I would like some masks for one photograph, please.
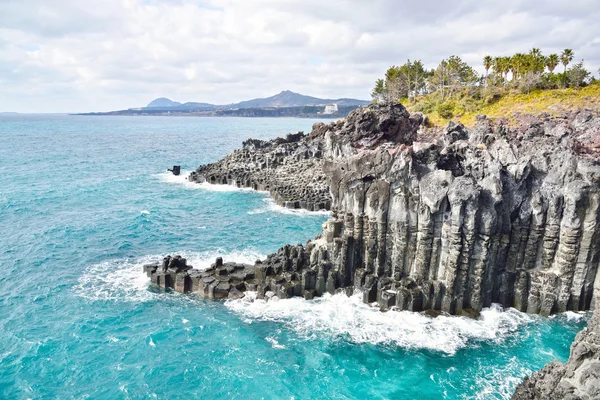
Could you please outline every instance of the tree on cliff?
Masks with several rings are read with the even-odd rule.
[[[573,60],[574,56],[573,50],[571,49],[564,49],[560,57],[561,63],[563,64],[564,68],[564,72],[566,75],[568,64]]]
[[[552,73],[553,73],[556,67],[559,63],[559,58],[557,54],[550,54],[546,59],[546,66],[551,74]]]
[[[583,59],[582,61],[574,65],[567,71],[566,75],[567,81],[570,86],[581,87],[586,85],[587,81],[591,74],[590,72],[586,70],[583,66]]]
[[[391,66],[386,72],[385,79],[380,79],[376,81],[376,85],[371,94],[374,101],[396,101],[402,98],[407,98],[412,99],[426,91],[427,77],[431,74],[424,67],[420,60],[416,61],[407,60],[406,63],[400,66]]]
[[[443,60],[434,71],[429,81],[430,85],[440,91],[442,100],[444,100],[447,95],[451,95],[457,91],[460,87],[471,86],[478,84],[479,78],[476,72],[465,62],[459,56],[450,56],[447,60]]]
[[[529,55],[529,62],[530,70],[535,73],[541,73],[544,71],[546,64],[546,60],[539,48],[531,48]]]
[[[485,79],[486,85],[487,87],[489,73],[489,69],[492,67],[493,63],[493,59],[491,56],[487,55],[483,57],[483,63],[485,71]]]
[[[508,80],[508,73],[510,70],[510,65],[511,61],[510,57],[496,57],[494,60],[494,64],[493,66],[494,72],[498,74],[502,77],[503,77],[505,82]]]
[[[386,94],[385,81],[382,79],[378,79],[376,82],[375,86],[371,94],[371,96],[374,102],[382,102],[387,100],[386,98]]]

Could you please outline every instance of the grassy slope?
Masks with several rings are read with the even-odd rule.
[[[515,113],[530,114],[539,114],[543,112],[551,114],[557,114],[572,110],[584,108],[592,108],[600,112],[600,85],[596,84],[580,89],[568,88],[570,89],[540,90],[534,91],[528,94],[508,94],[503,96],[498,100],[493,103],[485,105],[475,111],[463,113],[463,115],[454,117],[454,121],[460,121],[467,126],[472,126],[475,122],[475,116],[478,114],[484,114],[493,119],[503,117],[507,118],[509,122],[515,118]],[[447,126],[448,120],[440,117],[436,112],[427,115],[433,124],[439,126]],[[410,104],[406,107],[412,112]]]

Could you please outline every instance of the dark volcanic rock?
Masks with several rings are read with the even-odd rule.
[[[324,209],[329,210],[331,206],[331,199],[326,175],[322,169],[326,156],[324,152],[332,135],[345,137],[345,145],[348,149],[330,149],[335,152],[328,155],[344,154],[364,148],[372,148],[384,143],[394,143],[411,144],[417,134],[417,129],[424,120],[421,114],[410,115],[401,104],[392,105],[373,105],[355,110],[344,120],[333,122],[327,125],[322,123],[315,124],[311,133],[307,136],[301,132],[269,141],[250,139],[245,141],[241,150],[231,153],[218,162],[202,166],[190,175],[189,180],[200,183],[225,184],[268,191],[279,205],[290,208],[302,208],[313,211]]]
[[[400,104],[371,106],[355,110],[346,119],[326,124],[315,124],[308,137],[302,133],[269,141],[247,140],[243,150],[234,152],[217,163],[201,167],[189,178],[195,181],[238,185],[269,191],[279,204],[313,210],[324,208],[333,210],[321,236],[304,246],[287,246],[254,266],[253,282],[263,297],[267,291],[278,297],[322,295],[345,287],[364,291],[365,302],[377,302],[384,309],[437,310],[453,314],[474,313],[494,302],[531,313],[547,315],[560,311],[589,309],[595,288],[600,250],[600,166],[593,155],[600,117],[583,112],[564,118],[522,116],[514,129],[478,115],[476,126],[470,129],[452,122],[442,134],[425,143],[419,140],[425,118],[419,114],[410,115]]]

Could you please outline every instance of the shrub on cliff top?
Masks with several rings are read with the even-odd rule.
[[[454,114],[454,108],[453,104],[449,103],[442,103],[438,105],[436,110],[439,116],[445,119],[449,119],[453,118]]]

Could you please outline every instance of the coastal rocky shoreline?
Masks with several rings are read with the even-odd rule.
[[[493,303],[540,315],[593,309],[600,286],[600,155],[600,117],[592,109],[558,116],[520,116],[511,125],[479,116],[473,129],[452,122],[445,130],[429,128],[423,114],[411,114],[400,104],[371,105],[351,112],[347,118],[328,124],[315,124],[310,134],[299,133],[270,141],[247,140],[241,149],[215,163],[200,167],[188,177],[191,181],[233,185],[268,191],[277,203],[285,207],[332,211],[321,235],[303,245],[289,245],[250,266],[217,260],[209,270],[196,270],[180,257],[166,257],[163,262],[143,266],[153,284],[183,292],[195,292],[212,299],[241,298],[246,291],[254,291],[262,299],[302,296],[308,300],[326,293],[361,291],[364,303],[376,303],[383,310],[404,310],[472,316]],[[540,394],[553,393],[547,380],[573,379],[571,361],[564,366],[551,365],[521,385],[514,398],[539,398]],[[586,351],[598,360],[598,349],[584,344]],[[580,343],[588,343],[593,334],[580,333]],[[598,315],[592,319],[590,332],[596,332]]]
[[[408,113],[402,105],[373,105],[353,111],[347,118],[328,124],[316,124],[310,134],[299,133],[270,141],[249,140],[239,149],[216,163],[202,166],[190,175],[190,181],[233,185],[269,191],[277,203],[288,208],[331,209],[331,217],[324,225],[323,234],[304,245],[288,245],[254,265],[238,266],[229,287],[241,292],[256,289],[260,298],[270,292],[282,299],[293,296],[313,297],[342,290],[360,290],[366,303],[378,302],[381,308],[417,311],[433,310],[454,314],[473,314],[495,302],[525,312],[545,315],[570,310],[591,309],[600,254],[600,151],[593,140],[600,128],[600,119],[590,110],[562,117],[523,117],[516,128],[481,117],[471,130],[453,122],[442,132],[427,127],[424,115]],[[196,276],[194,270],[177,264],[174,269],[164,265],[150,274],[170,274],[174,286],[179,273],[183,282]],[[211,298],[229,297],[221,292],[226,286],[222,282],[214,295],[211,282],[183,285]],[[218,266],[201,274],[229,275]],[[241,280],[239,271],[252,271]]]

